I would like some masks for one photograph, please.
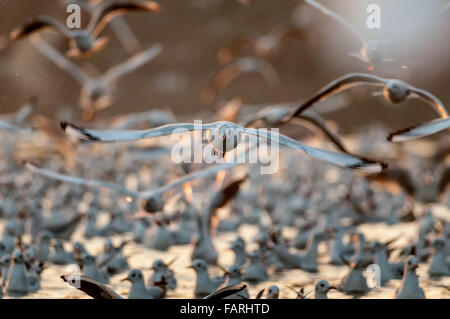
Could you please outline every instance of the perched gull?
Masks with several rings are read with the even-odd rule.
[[[416,274],[416,270],[418,267],[418,261],[416,256],[410,255],[406,260],[404,265],[404,269],[403,278],[400,287],[396,290],[395,295],[395,299],[425,299],[425,295],[423,289],[419,285],[418,275]]]
[[[317,299],[328,299],[327,293],[332,289],[337,289],[337,287],[333,286],[330,285],[328,281],[324,280],[319,280],[315,285],[315,294],[314,298]]]
[[[193,124],[189,123],[171,124],[147,130],[124,131],[112,130],[94,130],[81,128],[65,122],[60,124],[67,134],[74,136],[81,140],[96,142],[111,142],[134,141],[142,139],[163,136],[182,130],[187,131],[202,130],[206,130],[207,135],[216,137],[210,142],[219,153],[230,151],[236,147],[242,135],[270,140],[292,149],[300,150],[313,157],[333,164],[345,168],[371,173],[379,172],[386,167],[384,163],[377,162],[367,159],[361,159],[351,155],[323,150],[305,145],[287,136],[271,131],[246,128],[232,122],[223,121],[206,124]],[[223,150],[225,144],[227,149]]]
[[[222,63],[227,63],[236,55],[247,48],[249,48],[258,56],[262,58],[267,58],[275,56],[279,54],[282,48],[282,46],[286,41],[291,40],[304,41],[309,43],[313,42],[308,33],[305,32],[294,26],[281,23],[272,28],[266,35],[259,36],[249,35],[243,35],[235,38],[225,47],[219,50],[217,57],[218,61]]]
[[[386,52],[389,45],[411,26],[408,24],[399,28],[385,40],[371,40],[366,37],[353,25],[347,20],[330,9],[314,0],[305,0],[305,2],[319,10],[326,15],[332,18],[341,24],[357,38],[361,42],[362,46],[359,53],[351,53],[350,55],[355,57],[371,65],[370,69],[373,69],[374,66],[382,62],[388,62],[393,60],[387,57],[387,53]],[[448,4],[443,6],[438,10],[430,14],[429,16],[433,16],[437,14],[442,14],[450,7]],[[417,19],[423,19],[423,17],[414,17]]]
[[[130,11],[145,11],[150,12],[159,11],[160,7],[157,3],[151,1],[147,2],[143,1],[121,1],[119,2],[112,2],[99,5],[96,9],[87,27],[82,30],[72,30],[68,28],[60,22],[48,16],[39,16],[34,18],[27,23],[13,30],[10,34],[10,39],[13,41],[18,40],[46,27],[51,27],[62,34],[70,40],[70,45],[71,49],[67,52],[67,56],[72,57],[86,57],[101,50],[108,43],[108,37],[97,38],[100,33],[109,21],[117,15]]]
[[[126,61],[111,68],[100,77],[91,77],[76,65],[62,55],[56,50],[37,35],[32,37],[32,42],[39,51],[60,68],[66,71],[80,83],[82,87],[80,102],[81,108],[86,112],[84,116],[91,119],[93,112],[104,109],[112,104],[112,97],[115,82],[121,77],[136,70],[154,59],[162,50],[162,45],[156,44],[145,50],[135,55]]]

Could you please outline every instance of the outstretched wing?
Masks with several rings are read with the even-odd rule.
[[[278,143],[293,149],[300,150],[306,154],[320,160],[348,169],[369,173],[378,173],[388,166],[387,164],[379,161],[363,158],[348,154],[329,151],[305,145],[289,137],[272,131],[250,129],[242,128],[243,134],[255,135],[272,141],[272,143]]]
[[[412,98],[413,97],[418,98],[422,100],[433,107],[443,119],[449,116],[448,112],[445,107],[444,105],[437,97],[425,90],[409,86],[408,89],[410,90]]]
[[[63,174],[60,174],[46,169],[40,168],[29,162],[25,164],[26,169],[44,176],[57,180],[74,184],[87,186],[97,188],[106,188],[115,190],[125,194],[131,197],[138,197],[139,193],[133,192],[122,186],[117,184],[110,183],[94,180],[85,179]]]
[[[430,121],[423,124],[414,126],[397,131],[389,134],[387,138],[389,141],[396,142],[403,142],[407,141],[421,138],[429,136],[440,132],[446,130],[450,128],[450,117],[442,118]]]
[[[35,32],[42,30],[43,28],[50,27],[59,32],[65,36],[71,39],[71,32],[67,29],[65,25],[54,19],[50,17],[46,16],[39,16],[32,19],[27,23],[23,25],[12,30],[9,36],[11,41],[15,41],[30,35]]]
[[[215,300],[219,300],[231,295],[235,294],[247,288],[247,284],[243,284],[238,284],[233,285],[223,288],[219,289],[205,297],[204,298],[204,299]]]
[[[107,2],[96,7],[95,11],[86,29],[87,32],[95,37],[101,32],[108,22],[116,16],[122,14],[126,12],[137,11],[141,11],[152,12],[160,10],[160,6],[156,2],[150,1],[133,1],[129,0],[127,1],[117,1]]]
[[[51,46],[45,41],[40,38],[39,35],[34,35],[31,37],[31,41],[36,48],[45,56],[56,65],[63,70],[67,72],[73,77],[82,85],[86,84],[86,82],[90,79],[88,75],[75,64],[68,59]]]
[[[119,78],[120,77],[132,72],[151,61],[158,55],[159,55],[162,50],[162,45],[158,43],[152,46],[148,49],[135,55],[131,58],[123,63],[116,66],[107,71],[102,77],[105,83],[109,83]]]
[[[366,40],[362,33],[354,26],[348,21],[344,18],[328,8],[317,2],[313,0],[305,0],[305,2],[319,10],[324,14],[332,18],[341,24],[349,31],[363,44]]]
[[[33,96],[29,99],[27,103],[20,108],[14,115],[13,119],[14,123],[21,123],[32,114],[36,107],[37,103],[37,98]]]
[[[77,275],[73,275],[73,279],[70,275],[62,275],[60,278],[65,282],[90,296],[94,299],[122,299],[124,298],[107,286],[91,278],[84,276]]]
[[[115,142],[134,141],[146,138],[150,138],[164,136],[174,133],[180,133],[190,131],[206,129],[210,129],[216,126],[218,122],[207,124],[199,124],[185,123],[169,124],[147,130],[94,130],[82,128],[66,122],[62,122],[61,125],[62,129],[68,134],[73,136],[81,140],[108,143]]]
[[[321,89],[309,99],[292,112],[292,113],[288,118],[287,116],[286,122],[295,117],[299,115],[304,111],[308,109],[317,103],[328,98],[329,97],[336,94],[353,87],[361,85],[369,85],[384,86],[386,81],[382,78],[371,74],[355,73],[351,73],[336,79]]]

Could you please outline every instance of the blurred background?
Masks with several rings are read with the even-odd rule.
[[[158,0],[163,10],[156,14],[132,13],[123,16],[146,49],[157,41],[164,45],[163,52],[155,59],[140,69],[120,79],[113,105],[98,114],[101,119],[123,113],[168,107],[177,115],[191,115],[200,111],[217,109],[221,102],[240,96],[245,103],[270,103],[305,99],[334,78],[350,72],[368,72],[366,64],[348,55],[349,52],[358,52],[360,47],[358,40],[342,26],[301,0],[256,0],[248,7],[236,0]],[[370,38],[383,39],[403,25],[411,23],[409,30],[396,40],[388,52],[395,61],[374,70],[375,75],[398,78],[418,87],[424,88],[437,96],[448,106],[450,102],[449,82],[450,78],[450,12],[433,19],[422,18],[449,0],[384,0],[321,0],[320,2],[340,13]],[[73,78],[43,57],[31,44],[29,38],[5,46],[0,52],[0,113],[15,111],[33,95],[39,96],[38,112],[59,120],[81,121],[81,111],[77,106],[81,88]],[[292,24],[310,33],[315,43],[310,45],[296,41],[287,41],[280,54],[270,60],[280,74],[282,86],[274,92],[258,74],[243,75],[229,84],[213,103],[204,103],[199,96],[212,76],[223,67],[217,60],[217,52],[234,38],[246,33],[265,34],[279,23]],[[372,122],[383,122],[388,128],[397,129],[435,118],[434,111],[420,101],[409,101],[398,106],[388,105],[382,97],[373,97],[367,94],[348,102],[351,106],[326,115],[326,119],[338,121],[341,133],[349,133]],[[8,35],[14,27],[37,15],[49,15],[64,22],[68,14],[60,0],[0,0],[0,35]],[[109,27],[102,32],[111,37],[111,41],[104,50],[88,59],[75,62],[89,72],[93,65],[102,72],[128,58],[128,54],[114,36]],[[382,28],[370,30],[365,26],[367,6],[373,2],[381,7]],[[46,30],[40,34],[62,52],[68,47],[66,39],[55,32]],[[86,26],[89,16],[83,14],[82,24]],[[250,49],[242,55],[252,55]]]

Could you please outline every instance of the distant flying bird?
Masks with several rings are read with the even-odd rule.
[[[251,49],[258,57],[265,58],[270,58],[279,54],[284,43],[290,40],[300,41],[309,43],[313,42],[309,34],[295,26],[289,25],[283,23],[277,25],[265,35],[258,36],[250,35],[244,35],[236,37],[227,45],[219,50],[217,57],[218,61],[222,63],[228,63],[234,56],[238,55],[247,48]]]
[[[289,148],[303,151],[305,154],[341,167],[364,172],[380,172],[385,166],[385,164],[367,159],[362,159],[351,155],[323,150],[305,145],[287,136],[272,131],[257,129],[245,128],[232,122],[223,121],[206,124],[182,123],[165,125],[160,127],[147,130],[124,131],[116,130],[94,130],[81,128],[65,122],[61,124],[66,133],[75,137],[81,140],[95,142],[113,142],[134,141],[142,139],[162,136],[167,135],[184,130],[185,132],[198,130],[205,131],[209,141],[210,146],[219,154],[224,154],[236,148],[241,139],[241,135],[267,140]]]
[[[136,53],[141,50],[141,46],[139,41],[125,20],[121,16],[117,16],[109,22],[111,28],[125,49],[130,54]],[[61,0],[65,5],[76,4],[80,6],[83,10],[87,12],[92,16],[94,15],[96,11],[100,6],[106,2],[111,2],[111,0]]]
[[[276,88],[280,83],[280,78],[278,73],[274,66],[270,62],[254,57],[241,57],[231,62],[218,72],[215,74],[201,94],[202,100],[207,103],[213,101],[220,92],[232,81],[244,74],[253,73],[260,74],[267,83],[270,88]]]
[[[113,101],[112,97],[117,80],[121,77],[136,70],[154,59],[162,50],[162,45],[158,43],[143,51],[135,55],[124,62],[111,68],[100,77],[92,77],[87,74],[75,64],[70,61],[37,35],[32,37],[32,42],[40,52],[59,67],[67,72],[79,82],[82,87],[80,99],[80,106],[83,110],[83,114],[86,119],[91,119],[94,113],[110,106]]]
[[[131,11],[143,11],[152,12],[161,10],[159,4],[151,1],[147,2],[143,1],[119,1],[102,4],[97,7],[87,27],[81,30],[74,30],[70,29],[60,22],[48,16],[39,16],[32,19],[27,23],[13,30],[10,34],[10,40],[15,41],[25,37],[46,27],[50,27],[62,34],[70,40],[69,42],[71,49],[66,53],[68,57],[85,57],[98,52],[107,44],[109,38],[105,37],[98,38],[99,35],[109,21],[116,16]]]
[[[305,2],[319,10],[342,25],[350,32],[361,42],[362,46],[359,53],[351,53],[350,55],[358,58],[366,63],[370,64],[369,69],[373,69],[374,66],[379,64],[382,62],[386,62],[393,61],[393,59],[388,57],[386,52],[389,45],[411,26],[411,23],[398,28],[387,39],[381,40],[373,40],[369,39],[359,30],[346,19],[330,9],[314,0],[305,0]],[[443,6],[438,10],[430,14],[425,18],[429,18],[443,13],[450,8],[449,4]],[[422,18],[416,18],[417,19],[424,19]]]
[[[289,122],[291,119],[300,115],[306,110],[314,106],[315,104],[343,91],[358,86],[367,85],[383,88],[383,95],[385,99],[391,103],[396,104],[401,103],[408,99],[419,99],[432,106],[442,119],[438,123],[440,124],[433,123],[433,128],[439,127],[440,128],[447,123],[448,112],[445,106],[437,97],[425,90],[414,87],[402,81],[395,79],[388,79],[369,74],[359,73],[349,73],[334,80],[318,91],[310,98],[304,102],[289,115],[285,118],[284,122]],[[428,135],[426,130],[421,130],[421,137]],[[434,130],[429,130],[430,134],[433,134]]]

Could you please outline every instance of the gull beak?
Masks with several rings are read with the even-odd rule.
[[[419,267],[419,265],[417,264],[412,267],[414,269],[412,270],[417,270]]]
[[[188,267],[187,265],[187,269],[194,269],[194,266],[193,265],[189,265]]]
[[[335,289],[335,290],[339,289],[335,286],[331,286],[330,285],[329,290]]]
[[[129,278],[127,277],[125,278],[124,278],[120,280],[121,282],[128,281],[129,281]]]

